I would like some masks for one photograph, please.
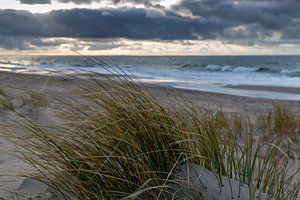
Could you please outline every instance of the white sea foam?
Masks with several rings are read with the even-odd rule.
[[[207,68],[209,70],[218,71],[222,69],[222,67],[218,65],[207,65],[206,69]]]
[[[259,70],[259,68],[253,67],[237,67],[232,71],[235,72],[255,72]]]
[[[233,66],[229,66],[227,65],[221,68],[222,73],[223,72],[231,72],[235,69],[234,68]]]

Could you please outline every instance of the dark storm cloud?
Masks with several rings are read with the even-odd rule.
[[[58,2],[64,3],[68,3],[83,4],[90,4],[94,2],[99,2],[102,0],[55,0]],[[53,3],[53,0],[52,1]]]
[[[22,4],[31,4],[29,5],[38,4],[51,4],[51,2],[55,2],[54,1],[63,3],[67,3],[84,4],[90,4],[94,2],[99,2],[102,0],[17,0]]]
[[[9,36],[1,36],[0,34],[0,49],[14,50],[18,50],[22,49],[23,50],[31,50],[30,43],[28,43],[27,39],[23,37],[17,37],[17,38]]]
[[[84,9],[58,10],[47,13],[39,14],[34,14],[26,11],[8,10],[0,10],[0,36],[5,37],[11,37],[6,41],[0,39],[0,44],[7,47],[18,44],[10,38],[15,36],[22,37],[35,37],[39,38],[56,37],[79,38],[84,39],[89,38],[100,39],[117,38],[142,39],[151,40],[155,39],[164,40],[183,40],[212,39],[221,40],[225,43],[233,43],[246,45],[280,43],[286,43],[300,41],[300,0],[182,0],[168,9],[164,8],[159,5],[160,0],[106,0],[120,7],[113,9]],[[52,0],[58,2],[81,4],[89,4],[93,2],[99,2],[104,0]],[[145,9],[130,8],[119,8],[125,3],[144,5]],[[20,0],[23,3],[31,4],[40,3],[51,3],[51,0]],[[20,42],[21,48],[30,48],[28,41]],[[38,46],[39,41],[35,41]],[[43,42],[39,46],[45,45]]]
[[[116,5],[121,5],[128,3],[144,5],[149,8],[157,8],[167,14],[163,16],[149,17],[149,9],[141,10],[136,9],[92,10],[57,11],[38,16],[21,13],[11,13],[14,17],[19,18],[20,17],[15,15],[26,15],[28,21],[30,17],[40,29],[35,30],[31,29],[33,35],[49,37],[53,35],[59,37],[98,37],[102,38],[113,37],[123,37],[135,39],[149,39],[153,38],[164,39],[195,39],[199,38],[222,39],[254,39],[261,40],[279,33],[281,39],[294,39],[299,38],[300,24],[300,0],[192,0],[182,0],[167,11],[159,5],[160,0],[107,0]],[[93,2],[99,2],[104,0],[52,0],[67,3],[72,2],[76,4],[89,4]],[[46,3],[52,1],[50,0],[20,0],[32,4],[35,2],[40,3]],[[13,28],[19,30],[21,35],[29,31],[30,27],[22,27],[21,23],[21,27]],[[11,30],[12,34],[18,34]],[[45,27],[46,22],[49,28]],[[23,21],[27,19],[19,19]]]
[[[162,6],[158,4],[161,0],[113,0],[111,1],[115,4],[119,4],[130,3],[138,5],[145,5],[146,7],[150,7],[163,8]]]
[[[67,45],[71,48],[77,50],[87,49],[88,50],[103,50],[112,49],[120,47],[125,47],[129,45],[118,39],[94,39],[88,38],[78,39],[74,39],[70,40],[66,38],[54,38],[48,39],[44,38],[26,37],[22,37],[6,36],[0,35],[0,49],[11,50],[34,50],[44,48],[49,49],[53,49],[60,48],[61,44]],[[137,43],[133,44],[136,46]]]
[[[213,20],[207,21],[201,21],[180,16],[170,12],[164,13],[142,9],[104,9],[100,10],[82,9],[75,9],[71,10],[58,10],[43,14],[34,14],[25,11],[7,10],[0,10],[0,35],[15,36],[55,37],[96,38],[119,38],[142,39],[165,39],[169,40],[178,39],[197,39],[200,37],[206,39],[211,38],[215,38],[218,33],[231,25],[229,24]]]
[[[224,22],[229,22],[235,25],[235,27],[244,27],[244,29],[236,29],[237,33],[233,28],[231,34],[220,33],[220,35],[226,38],[232,36],[244,38],[270,36],[270,32],[277,32],[281,33],[283,39],[295,38],[299,38],[299,34],[300,28],[299,24],[300,20],[300,0],[221,0],[197,0],[193,1],[187,0],[183,0],[173,7],[173,9],[184,14],[191,14],[196,17],[207,20],[212,19],[218,19]]]
[[[52,2],[68,3],[83,4],[90,4],[94,2],[100,2],[104,0],[19,0],[21,4],[49,4]],[[156,6],[156,2],[157,3],[161,0],[109,0],[114,4],[132,3],[134,4],[150,6]]]
[[[59,39],[50,41],[45,41],[41,38],[26,37],[22,37],[6,36],[0,35],[0,49],[13,50],[30,50],[34,49],[38,47],[53,47],[58,46],[65,42],[63,39]]]
[[[34,4],[50,4],[51,2],[51,0],[19,0],[21,4],[29,4],[33,5]]]

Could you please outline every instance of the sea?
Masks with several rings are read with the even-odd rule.
[[[300,56],[92,56],[88,57],[80,56],[0,56],[0,70],[5,71],[19,73],[51,75],[60,75],[63,73],[89,73],[93,72],[109,74],[113,71],[120,73],[126,73],[132,75],[133,78],[145,83],[151,83],[171,87],[210,92],[223,93],[233,95],[272,99],[291,100],[300,101],[300,94],[291,94],[287,92],[261,91],[237,89],[226,86],[246,85],[284,87],[300,88]]]

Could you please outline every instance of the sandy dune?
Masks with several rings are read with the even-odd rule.
[[[56,99],[71,101],[74,103],[79,102],[84,105],[86,103],[84,98],[79,96],[80,92],[77,86],[85,84],[83,80],[76,80],[72,78],[60,77],[52,77],[33,75],[26,75],[3,72],[0,72],[0,101],[2,101],[0,108],[0,197],[7,199],[26,199],[25,196],[34,199],[59,199],[53,194],[53,190],[47,186],[32,179],[26,179],[18,176],[17,172],[31,172],[33,169],[13,155],[16,147],[6,138],[13,136],[19,136],[15,133],[23,134],[23,130],[19,129],[15,122],[16,118],[9,109],[15,110],[34,120],[47,121],[58,121],[61,116],[62,106],[56,102]],[[193,104],[208,110],[213,110],[216,108],[222,108],[225,112],[232,113],[240,113],[254,116],[260,113],[264,113],[270,110],[274,104],[279,104],[296,112],[299,108],[299,102],[267,100],[263,99],[242,97],[204,92],[186,90],[182,89],[175,89],[152,85],[143,85],[147,90],[165,104],[172,102],[181,105],[186,105]],[[5,106],[3,106],[4,99],[9,99]],[[17,147],[22,149],[21,145]],[[299,149],[295,149],[299,152]]]

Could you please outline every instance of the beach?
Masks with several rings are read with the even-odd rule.
[[[77,78],[74,76],[48,76],[24,74],[5,72],[0,72],[0,94],[1,100],[10,99],[12,109],[31,119],[48,123],[64,121],[63,114],[64,106],[56,100],[70,102],[84,106],[90,106],[90,102],[83,96],[79,86],[82,87],[86,84],[86,80]],[[259,115],[266,115],[271,111],[274,106],[281,106],[288,109],[296,114],[299,114],[300,102],[294,101],[273,100],[260,98],[246,97],[224,94],[172,88],[153,84],[141,83],[142,88],[155,97],[158,101],[167,106],[174,105],[187,108],[192,105],[204,110],[213,112],[219,109],[229,114],[237,114],[244,117],[254,118]],[[18,177],[16,172],[24,171],[29,172],[34,169],[13,155],[16,148],[7,138],[12,135],[18,137],[15,133],[23,134],[22,127],[16,124],[16,119],[12,112],[7,108],[2,106],[0,109],[0,134],[1,138],[0,145],[0,196],[11,197],[11,192],[20,191],[24,190],[24,187],[30,190],[34,188],[39,188],[40,192],[49,194],[47,186],[43,186],[37,187],[36,183],[29,182],[22,185],[24,178]],[[300,94],[300,89],[283,87],[247,86],[242,85],[240,86],[227,86],[241,89],[252,90],[274,91],[295,94]],[[17,148],[22,148],[22,143]],[[46,199],[52,199],[51,195]],[[300,152],[297,148],[296,152]]]
[[[300,200],[300,29],[299,0],[278,1],[232,0],[221,1],[197,0],[0,0],[0,200],[131,200],[135,199],[148,200]]]
[[[293,101],[248,97],[220,93],[197,91],[198,90],[176,88],[168,86],[163,86],[156,84],[152,84],[140,82],[143,88],[144,88],[152,94],[162,102],[170,103],[169,100],[172,102],[182,104],[191,104],[208,109],[214,109],[222,106],[223,111],[237,113],[258,114],[263,113],[271,109],[276,104],[283,106],[296,112],[300,106],[300,101]],[[78,80],[71,75],[60,77],[58,76],[36,75],[5,72],[0,72],[0,83],[3,89],[9,92],[13,91],[22,95],[23,90],[35,91],[38,94],[44,95],[49,97],[53,96],[59,98],[63,98],[70,99],[74,98],[74,94],[80,94],[79,86],[84,86],[84,80]],[[294,95],[300,95],[300,88],[290,87],[261,86],[245,85],[227,85],[224,87],[247,90],[276,92]]]

